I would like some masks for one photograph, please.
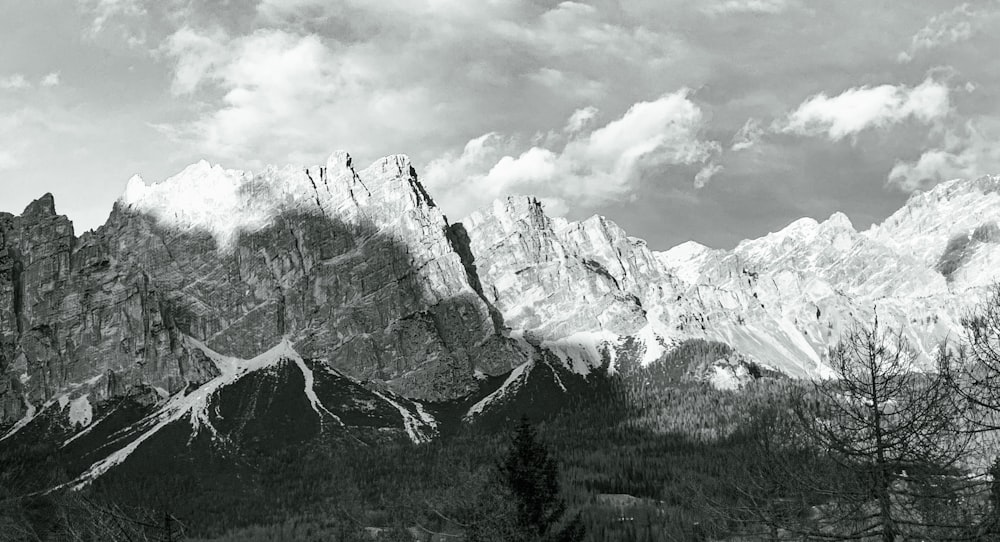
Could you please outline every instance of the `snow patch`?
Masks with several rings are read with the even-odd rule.
[[[613,366],[615,353],[613,346],[620,340],[620,336],[608,331],[588,331],[574,333],[565,337],[541,342],[542,347],[554,353],[566,367],[578,374],[585,376],[589,374],[592,368],[599,367],[603,364],[605,352],[611,357],[611,362]]]
[[[269,168],[259,175],[248,172],[222,168],[202,160],[160,183],[147,185],[138,174],[130,179],[120,202],[133,209],[152,216],[162,223],[178,229],[197,229],[209,232],[215,239],[220,250],[230,249],[241,231],[255,231],[268,226],[287,204],[308,209],[309,205],[300,203],[312,201],[315,209],[315,190],[302,167]]]
[[[89,394],[84,394],[70,402],[69,417],[70,423],[74,426],[88,427],[93,419],[93,409],[89,399]]]
[[[713,368],[713,372],[709,377],[709,381],[712,386],[719,390],[738,390],[741,384],[741,380],[739,376],[733,368],[716,364]]]
[[[706,246],[694,241],[686,241],[664,252],[653,253],[659,263],[667,270],[682,281],[688,284],[696,283],[700,277],[702,265],[713,250]]]
[[[208,410],[211,397],[221,389],[233,383],[246,374],[272,366],[283,360],[299,358],[288,339],[282,340],[278,345],[258,356],[249,360],[244,360],[219,354],[193,338],[185,337],[189,345],[201,349],[217,366],[221,374],[186,395],[183,391],[171,397],[169,401],[152,414],[131,426],[140,432],[138,436],[126,445],[93,464],[82,474],[72,481],[58,488],[68,487],[73,490],[81,489],[112,468],[122,463],[143,443],[170,424],[187,417],[193,429],[192,439],[202,428],[212,432],[214,438],[218,438],[218,433],[211,424]]]
[[[289,344],[290,351],[287,355],[288,358],[294,361],[302,373],[305,381],[304,392],[308,399],[313,409],[320,418],[320,423],[323,424],[323,414],[330,416],[342,426],[345,425],[341,419],[326,408],[319,399],[315,391],[314,385],[315,381],[313,372],[309,368],[301,357],[291,349]]]
[[[462,418],[467,421],[471,421],[474,417],[481,414],[490,404],[511,394],[524,384],[534,365],[534,361],[529,361],[513,369],[504,382],[499,388],[473,405]]]
[[[667,350],[661,343],[661,336],[655,332],[653,326],[648,324],[633,336],[642,341],[644,348],[643,355],[640,361],[641,366],[646,367],[655,362],[665,355]],[[655,311],[661,311],[658,307]]]
[[[418,419],[406,408],[386,395],[377,391],[373,391],[373,393],[397,409],[402,417],[405,429],[412,442],[419,444],[432,441],[432,437],[425,434],[422,430],[421,425],[422,420]],[[423,419],[426,413],[418,410],[418,415]]]
[[[423,422],[428,425],[437,430],[438,424],[436,419],[426,411],[421,403],[414,401],[413,403],[416,407],[418,414]]]
[[[567,389],[563,383],[560,376],[559,376],[557,371],[553,368],[551,369],[553,377],[555,383],[562,389],[563,393],[567,393]]]

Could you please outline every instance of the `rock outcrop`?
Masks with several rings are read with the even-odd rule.
[[[800,378],[827,375],[826,352],[851,322],[878,316],[902,328],[928,363],[940,339],[959,330],[959,319],[981,296],[1000,263],[1000,177],[946,183],[915,197],[882,224],[861,233],[839,212],[823,222],[807,218],[727,252],[689,242],[657,253],[602,216],[576,222],[549,217],[533,197],[509,197],[451,224],[424,189],[405,155],[387,157],[359,172],[346,153],[338,152],[324,166],[269,168],[255,175],[200,162],[158,185],[133,178],[103,227],[77,238],[48,195],[31,204],[20,217],[0,213],[0,423],[25,423],[42,407],[64,397],[63,408],[84,395],[98,401],[144,387],[167,399],[219,378],[220,368],[205,349],[248,360],[286,340],[304,359],[319,360],[350,378],[417,400],[446,400],[467,396],[485,376],[500,376],[543,357],[581,375],[605,365],[613,372],[622,355],[642,364],[654,363],[683,341],[701,339],[725,343],[753,362]]]
[[[324,167],[273,169],[251,174],[198,163],[160,184],[148,185],[134,177],[105,225],[76,239],[68,219],[56,214],[51,195],[32,203],[21,216],[0,215],[0,419],[10,422],[22,418],[56,395],[93,380],[91,394],[101,398],[124,394],[130,386],[146,385],[170,395],[213,379],[219,371],[199,350],[190,348],[186,338],[195,338],[214,350],[249,359],[287,338],[304,357],[322,359],[351,377],[385,382],[394,391],[421,399],[442,400],[464,395],[474,388],[476,371],[499,375],[524,361],[524,354],[501,334],[502,321],[469,280],[476,275],[455,249],[451,227],[419,182],[406,156],[387,157],[358,172],[346,153],[336,153]]]
[[[511,197],[465,219],[487,300],[499,309],[514,334],[538,338],[539,343],[574,360],[574,365],[599,365],[603,359],[624,353],[648,364],[684,340],[696,338],[722,342],[759,363],[800,378],[828,375],[827,351],[855,321],[870,322],[874,316],[902,330],[920,354],[921,363],[929,365],[942,339],[961,335],[960,318],[984,296],[984,289],[1000,278],[1000,176],[952,182],[913,196],[901,210],[866,232],[857,232],[847,217],[838,212],[822,223],[805,217],[772,234],[742,242],[732,251],[714,250],[690,241],[665,252],[654,252],[601,216],[575,223],[549,218],[532,198]]]

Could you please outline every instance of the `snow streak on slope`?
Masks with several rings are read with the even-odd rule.
[[[374,390],[373,393],[397,409],[403,419],[404,427],[410,439],[416,444],[432,441],[432,436],[424,433],[421,429],[421,425],[426,425],[425,416],[429,417],[426,413],[421,410],[417,412],[421,419],[417,419],[410,411],[387,395]]]
[[[496,390],[473,405],[463,417],[466,421],[470,421],[476,416],[482,414],[485,409],[490,405],[502,399],[508,398],[514,395],[521,386],[523,386],[535,363],[534,361],[529,361],[512,370],[502,385]]]
[[[308,367],[303,359],[296,353],[292,351],[288,359],[293,360],[301,371],[305,382],[304,391],[313,409],[319,417],[321,425],[323,422],[323,414],[330,416],[342,426],[345,426],[341,419],[326,408],[319,399],[315,391],[313,373]]]
[[[191,345],[204,351],[215,363],[221,374],[185,395],[183,391],[173,396],[156,412],[134,426],[139,433],[137,437],[126,445],[90,466],[85,472],[64,486],[76,490],[84,487],[113,467],[122,463],[144,442],[172,423],[188,417],[193,428],[192,439],[203,427],[212,432],[213,436],[218,436],[218,432],[211,424],[208,411],[212,395],[222,388],[235,382],[244,375],[273,365],[282,360],[291,359],[298,357],[288,340],[284,340],[270,350],[250,360],[243,360],[218,354],[196,340],[189,338],[185,338]]]
[[[37,407],[30,402],[30,398],[25,394],[23,398],[26,409],[25,415],[12,426],[0,438],[0,442],[8,439],[23,429],[51,407],[58,405],[59,412],[70,406],[68,417],[71,424],[80,424],[85,427],[84,431],[89,429],[92,413],[89,402],[87,398],[89,391],[101,381],[104,375],[98,375],[80,383],[70,383],[67,387],[65,393],[55,397]],[[83,394],[75,399],[70,399],[74,394]]]

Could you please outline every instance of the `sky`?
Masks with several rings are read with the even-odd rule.
[[[1000,0],[961,3],[939,0],[635,0],[579,2],[532,0],[0,0],[0,211],[18,213],[31,201],[49,191],[79,232],[102,225],[132,174],[158,183],[202,158],[233,169],[258,170],[268,164],[323,164],[334,150],[345,149],[363,166],[389,154],[409,154],[423,183],[452,222],[505,195],[537,195],[549,213],[575,220],[602,213],[659,251],[691,239],[719,249],[774,231],[805,215],[822,220],[842,210],[860,231],[892,214],[912,194],[948,179],[1000,172],[1000,32]]]

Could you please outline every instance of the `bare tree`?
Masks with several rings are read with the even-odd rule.
[[[951,513],[945,513],[965,486],[959,465],[969,442],[968,435],[957,430],[961,417],[960,405],[954,401],[948,371],[941,366],[931,371],[921,371],[917,364],[917,355],[901,332],[880,325],[876,316],[872,325],[855,324],[830,353],[830,364],[837,377],[818,382],[815,389],[819,401],[814,406],[800,405],[796,410],[805,433],[825,453],[825,457],[853,473],[854,477],[830,508],[846,509],[851,526],[836,534],[856,538],[875,538],[891,542],[899,536],[954,539],[965,526]],[[951,361],[943,356],[938,362],[942,365]]]
[[[949,366],[954,390],[974,408],[969,410],[969,431],[987,433],[1000,429],[1000,284],[995,284],[989,290],[983,301],[962,320],[964,331],[962,339],[959,343],[957,351],[952,353],[958,360]]]
[[[740,489],[758,525],[765,525],[770,539],[852,540],[955,540],[976,538],[963,504],[974,485],[960,464],[971,436],[958,430],[962,417],[961,403],[954,401],[949,372],[940,366],[928,371],[917,366],[918,356],[901,332],[882,326],[876,318],[871,325],[856,323],[830,352],[829,363],[836,376],[815,382],[814,387],[791,400],[794,423],[790,427],[777,416],[764,417],[765,429],[758,429],[760,440],[756,472],[749,471]],[[952,361],[943,355],[938,361],[939,365]]]

